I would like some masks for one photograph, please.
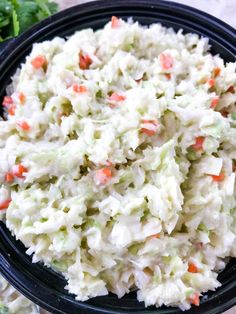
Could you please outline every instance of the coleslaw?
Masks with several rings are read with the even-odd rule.
[[[113,16],[111,20],[103,29],[95,31],[88,29],[79,31],[67,39],[58,38],[33,45],[32,51],[13,77],[3,102],[5,117],[0,123],[0,214],[15,237],[23,242],[33,262],[41,262],[63,274],[67,281],[66,289],[81,301],[113,292],[120,298],[133,289],[137,289],[137,298],[148,306],[177,306],[184,310],[189,309],[192,304],[198,306],[201,294],[221,286],[216,276],[226,265],[227,257],[236,256],[236,220],[235,181],[236,141],[236,63],[225,63],[220,56],[211,54],[208,38],[201,38],[196,34],[188,34],[155,24],[145,27],[131,20],[125,21]]]

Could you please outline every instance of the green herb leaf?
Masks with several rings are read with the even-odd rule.
[[[54,2],[50,2],[49,1],[48,6],[50,13],[50,15],[55,14],[58,10],[58,4]]]
[[[35,1],[41,10],[45,15],[45,16],[49,16],[50,15],[50,11],[47,5],[47,2],[49,1],[36,0]]]
[[[29,28],[30,26],[34,24],[38,21],[36,16],[38,9],[38,8],[37,4],[33,1],[24,1],[17,10],[18,20],[19,18],[20,31],[22,32]]]
[[[40,8],[41,10],[38,11],[37,16],[37,17],[39,21],[44,19],[57,12],[58,8],[58,4],[53,2],[48,2],[48,0],[42,0],[44,1],[39,0],[35,0]]]
[[[51,15],[52,14],[56,13],[58,9],[58,4],[54,2],[50,2],[47,0],[35,0],[41,10],[45,15],[45,17],[47,17]]]
[[[0,14],[0,27],[4,27],[8,25],[10,23],[10,19],[8,17],[4,17],[1,12]]]
[[[11,2],[14,8],[16,8],[20,6],[20,2],[17,0],[11,0]]]
[[[13,30],[14,36],[18,36],[19,34],[20,28],[18,18],[15,10],[14,9],[12,14],[13,24]]]
[[[7,14],[10,15],[11,15],[12,10],[13,8],[12,1],[1,0],[0,5],[0,12],[7,15]]]
[[[49,2],[49,0],[0,0],[0,41],[2,41],[14,37],[18,35],[27,29],[32,25],[38,22],[54,13],[58,11],[58,5],[54,2]]]

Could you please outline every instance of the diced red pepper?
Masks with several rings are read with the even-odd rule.
[[[194,306],[199,306],[200,304],[199,293],[197,292],[192,296],[190,298],[190,303],[196,305]]]
[[[4,210],[8,208],[10,203],[12,200],[11,199],[7,199],[7,200],[0,202],[0,210]]]
[[[193,273],[198,273],[199,271],[197,267],[194,263],[189,263],[188,266],[188,272]]]
[[[167,70],[171,69],[173,66],[173,59],[171,55],[167,53],[161,53],[159,56],[159,58],[162,69]]]
[[[12,170],[14,176],[18,177],[19,178],[25,178],[25,176],[23,174],[28,172],[28,170],[24,165],[20,164],[16,165],[15,165]]]
[[[5,181],[8,183],[12,182],[14,180],[14,176],[11,172],[7,172],[5,175]]]
[[[112,16],[111,21],[111,28],[118,28],[119,27],[121,23],[120,24],[120,19],[115,16]]]
[[[218,175],[211,175],[211,176],[213,180],[213,181],[218,182],[220,182],[224,180],[225,176],[223,172],[222,172]]]
[[[226,92],[235,93],[235,89],[234,86],[230,86],[227,90]]]
[[[25,94],[21,92],[20,92],[18,96],[20,103],[23,104],[25,102],[26,98]]]
[[[15,114],[16,106],[15,105],[11,105],[8,109],[8,114],[14,116]]]
[[[213,77],[215,78],[220,75],[221,71],[221,68],[219,67],[217,67],[213,69]]]
[[[219,101],[219,97],[218,96],[214,97],[211,101],[211,103],[210,108],[214,109],[217,105]]]
[[[158,125],[157,120],[152,120],[142,119],[141,122],[142,126],[141,128],[141,132],[149,136],[152,136],[156,134],[158,127]]]
[[[83,93],[87,92],[87,87],[83,85],[73,84],[73,91],[79,93]]]
[[[92,60],[89,56],[88,54],[84,55],[82,54],[84,53],[80,52],[79,57],[79,65],[82,70],[88,69],[91,64],[92,64]]]
[[[7,107],[12,104],[13,104],[13,100],[11,96],[5,96],[2,103],[3,106]]]
[[[106,167],[102,168],[96,171],[94,178],[95,182],[98,184],[103,185],[107,183],[112,177],[112,173],[110,168],[109,167]]]
[[[25,121],[18,121],[17,124],[21,129],[25,131],[29,131],[30,129],[30,128],[29,124]]]
[[[212,78],[211,78],[207,80],[207,82],[210,88],[214,87],[215,83],[215,80]]]
[[[41,55],[36,56],[34,59],[31,60],[31,64],[35,69],[39,69],[47,65],[47,61],[45,56]]]
[[[203,145],[205,138],[206,137],[200,136],[195,138],[195,142],[191,147],[195,150],[201,150],[203,149]]]

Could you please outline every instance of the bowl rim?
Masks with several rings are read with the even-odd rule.
[[[166,0],[100,0],[94,0],[96,1],[87,0],[90,2],[81,3],[58,12],[47,18],[35,24],[18,36],[6,41],[5,43],[1,43],[0,52],[0,68],[4,67],[5,58],[9,56],[6,52],[7,51],[8,53],[14,49],[27,39],[34,39],[34,34],[40,31],[40,32],[47,31],[47,27],[55,23],[60,20],[61,22],[68,15],[73,16],[79,8],[82,13],[94,9],[98,9],[102,7],[102,5],[106,9],[111,8],[118,4],[125,7],[131,5],[140,6],[144,5],[149,6],[154,8],[157,5],[168,8],[174,12],[181,11],[187,14],[189,13],[197,18],[199,18],[204,21],[211,22],[212,27],[220,27],[223,33],[228,33],[226,34],[236,41],[236,29],[230,25],[216,17],[210,14],[193,7],[180,3],[172,1]]]
[[[216,28],[221,34],[227,36],[221,39],[234,46],[236,52],[236,32],[234,28],[226,23],[211,15],[189,6],[174,2],[162,0],[118,0],[114,1],[110,0],[100,0],[77,5],[57,13],[33,26],[18,37],[7,42],[3,48],[0,57],[0,73],[8,70],[8,61],[17,50],[20,51],[21,47],[27,42],[33,42],[40,35],[47,32],[52,26],[62,22],[70,17],[76,16],[79,9],[80,14],[88,14],[95,10],[114,8],[122,5],[125,8],[131,6],[142,7],[144,6],[154,10],[159,6],[174,12],[181,12],[186,15],[192,16],[208,24],[210,23],[212,28]],[[4,243],[4,236],[0,240],[0,271],[7,280],[18,290],[37,304],[50,311],[56,313],[66,313],[55,308],[43,300],[24,285],[22,285],[22,280],[28,273],[21,274],[21,276],[12,276],[20,273],[22,271],[14,264],[13,266],[11,259],[6,250]],[[118,313],[117,311],[113,311],[110,309],[108,311],[86,303],[75,301],[79,305],[81,310],[85,311],[89,310],[93,313]],[[220,308],[206,311],[204,313],[212,314],[221,313],[236,304],[236,295],[234,298],[230,298],[225,304],[220,306]],[[160,311],[160,313],[179,313],[179,309],[175,311],[168,308],[165,310]],[[137,310],[135,313],[139,314],[152,313],[152,312],[144,310]],[[0,223],[0,234],[5,234],[3,223]],[[194,309],[191,313],[197,313]],[[236,284],[231,288],[236,288]],[[129,312],[119,312],[122,313],[131,313]],[[155,312],[157,313],[158,308]]]

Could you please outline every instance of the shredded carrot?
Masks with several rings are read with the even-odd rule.
[[[213,77],[215,78],[220,75],[221,71],[221,68],[219,67],[217,67],[213,69]]]
[[[73,84],[73,91],[79,93],[83,93],[87,92],[87,87],[83,85]]]
[[[104,168],[103,170],[102,168],[103,174],[104,174],[108,177],[109,177],[113,176],[111,174],[111,170],[108,168]]]
[[[15,114],[16,106],[15,105],[11,105],[8,109],[8,114],[14,116]]]
[[[35,69],[39,69],[42,68],[42,67],[47,65],[47,61],[45,57],[46,56],[40,55],[37,56],[33,59],[31,60],[31,64]]]
[[[218,96],[214,97],[211,101],[211,103],[210,108],[214,109],[217,105],[219,101],[219,97]]]
[[[203,145],[205,138],[206,137],[200,136],[195,138],[195,142],[191,147],[195,150],[201,150],[203,149]]]
[[[96,171],[94,179],[95,179],[95,180],[98,184],[102,184],[102,185],[107,183],[112,177],[112,173],[110,168],[109,167],[106,167],[102,168]]]
[[[13,104],[13,100],[11,96],[5,96],[2,103],[3,106],[7,107],[12,104]]]
[[[159,56],[160,61],[162,69],[167,70],[171,69],[173,66],[173,60],[172,56],[166,53],[161,53]]]
[[[5,175],[5,181],[8,183],[12,182],[14,180],[14,176],[11,172],[7,172]]]
[[[12,171],[14,175],[15,176],[19,178],[25,178],[25,176],[23,174],[28,172],[28,170],[24,165],[20,164],[14,166]]]
[[[111,28],[118,28],[120,25],[120,19],[115,16],[112,16],[111,21]]]
[[[199,306],[200,304],[199,293],[196,292],[193,296],[190,297],[190,303],[196,305],[194,306]]]
[[[210,88],[214,87],[215,83],[215,80],[212,78],[211,78],[207,80],[207,82]]]
[[[25,94],[21,92],[20,92],[18,96],[20,103],[23,104],[25,102],[26,98]]]
[[[11,201],[11,199],[7,199],[7,200],[0,202],[0,210],[3,210],[7,209]]]
[[[25,121],[18,121],[17,124],[21,129],[25,131],[29,131],[30,129],[30,128],[29,124]]]
[[[235,89],[234,86],[230,86],[227,90],[226,92],[235,93]]]
[[[199,271],[197,267],[194,263],[189,263],[188,266],[188,272],[193,273],[198,273]]]
[[[91,64],[92,64],[92,60],[89,56],[88,54],[84,55],[82,54],[84,53],[80,52],[79,57],[79,65],[82,70],[88,69]]]
[[[141,125],[142,123],[141,132],[149,136],[152,136],[156,134],[158,127],[158,125],[157,120],[153,120],[141,119]]]
[[[224,173],[222,172],[218,175],[211,175],[211,176],[213,180],[213,181],[218,182],[223,181],[225,177]]]

